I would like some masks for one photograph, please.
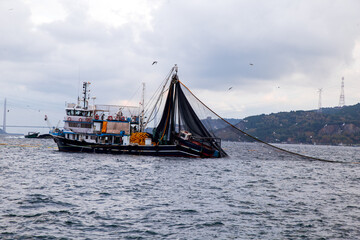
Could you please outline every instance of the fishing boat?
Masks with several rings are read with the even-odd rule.
[[[83,94],[82,99],[78,99],[78,104],[71,103],[67,105],[65,110],[66,114],[64,121],[64,129],[53,135],[54,140],[57,144],[60,151],[73,152],[124,154],[159,156],[171,156],[201,158],[216,158],[228,156],[221,147],[221,140],[210,134],[196,114],[186,97],[182,89],[178,75],[178,67],[175,65],[171,70],[166,80],[158,97],[155,106],[150,110],[144,108],[144,97],[139,107],[131,106],[109,105],[90,105],[89,87],[91,83],[87,82],[83,82]],[[155,114],[159,112],[160,105],[159,104],[167,91],[166,101],[163,105],[162,115],[158,124],[150,133],[146,132],[148,124]],[[150,114],[144,116],[145,111]]]
[[[38,132],[27,132],[29,133],[23,136],[26,138],[37,138],[40,133]]]

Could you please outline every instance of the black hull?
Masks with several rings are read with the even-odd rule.
[[[209,153],[209,151],[205,151],[201,147],[187,146],[184,143],[176,145],[157,145],[159,146],[150,145],[146,146],[142,145],[118,145],[102,144],[90,143],[82,141],[72,140],[62,137],[58,136],[54,136],[54,141],[58,144],[59,151],[70,152],[102,153],[115,154],[145,155],[146,156],[169,156],[176,157],[199,158],[215,158],[220,157],[215,153],[218,151],[213,151],[213,154]]]

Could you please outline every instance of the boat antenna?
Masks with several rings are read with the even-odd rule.
[[[90,82],[83,82],[83,100],[82,98],[83,102],[83,108],[86,109],[88,108],[88,101],[90,98],[89,94],[90,90],[89,88]]]
[[[77,86],[78,90],[77,88],[78,100],[78,104],[77,104],[79,107],[80,103],[80,68],[78,65],[78,82]]]

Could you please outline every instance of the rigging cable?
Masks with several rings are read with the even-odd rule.
[[[149,115],[148,114],[148,119],[151,119],[156,107],[159,103],[159,101],[161,105],[162,99],[162,95],[164,94],[166,85],[170,78],[173,71],[174,71],[175,67],[173,67],[170,71],[166,78],[165,78],[163,82],[165,82],[161,89],[161,84],[159,87],[156,91],[153,96],[150,100],[146,106],[147,109],[148,109],[147,106],[151,105],[150,104],[150,101],[154,101],[155,99],[156,92],[161,90],[161,92],[154,105],[154,106],[151,111]],[[145,124],[144,128],[146,128],[149,122],[148,120]],[[146,110],[144,114],[146,115],[148,111],[148,110]]]
[[[344,163],[359,164],[360,162],[347,162],[330,160],[314,157],[309,156],[294,152],[281,148],[266,142],[262,140],[243,131],[226,120],[219,115],[202,102],[202,101],[193,94],[190,89],[179,80],[178,80],[181,84],[183,86],[190,92],[193,97],[197,100],[211,112],[230,126],[236,130],[256,141],[278,150],[284,152],[298,156],[304,158],[312,160],[325,162],[334,163]]]

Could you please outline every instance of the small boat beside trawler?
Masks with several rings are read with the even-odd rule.
[[[29,133],[23,136],[26,138],[37,138],[39,136],[40,132],[27,132]]]
[[[216,158],[228,156],[221,147],[221,140],[211,135],[197,116],[182,90],[178,75],[178,67],[175,65],[168,76],[157,99],[156,103],[160,103],[166,92],[167,94],[161,117],[157,126],[153,129],[152,134],[145,132],[148,123],[145,122],[144,111],[144,102],[142,102],[141,107],[112,105],[89,105],[89,82],[83,82],[83,97],[77,104],[71,103],[66,106],[66,113],[63,130],[53,135],[54,140],[57,144],[60,151],[73,152],[124,154],[159,156],[170,156],[204,158]],[[159,104],[155,104],[153,108],[146,112],[150,113],[147,119],[152,119],[154,114],[159,113]]]

